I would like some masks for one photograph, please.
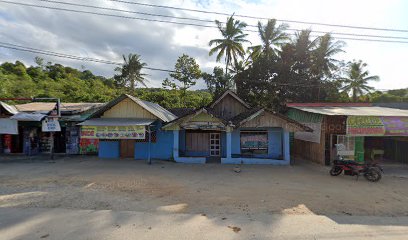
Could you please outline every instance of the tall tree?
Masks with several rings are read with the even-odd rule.
[[[364,92],[370,92],[375,89],[367,84],[370,81],[378,81],[379,77],[375,75],[370,76],[368,70],[363,69],[368,65],[360,60],[358,61],[354,60],[353,62],[349,63],[349,68],[346,77],[342,79],[343,84],[342,90],[347,93],[351,93],[353,102],[356,102],[358,97],[364,94]]]
[[[278,56],[281,47],[288,42],[290,38],[286,32],[288,25],[286,24],[281,24],[277,26],[276,19],[269,19],[266,25],[263,25],[259,20],[258,25],[258,32],[263,45],[254,46],[254,48],[262,49],[261,53],[262,52],[268,56]]]
[[[330,35],[332,34],[327,33],[317,39],[316,49],[313,52],[314,57],[315,73],[321,75],[322,79],[324,77],[327,79],[333,77],[333,73],[337,73],[340,68],[341,62],[333,57],[340,53],[344,52],[343,48],[346,44],[342,41],[337,41]]]
[[[185,106],[186,90],[195,85],[197,80],[201,77],[201,72],[200,68],[195,59],[185,54],[184,54],[178,58],[176,63],[174,72],[169,74],[174,80],[165,79],[162,83],[163,87],[169,87],[173,89],[177,89],[181,90],[183,102]],[[175,80],[179,82],[175,84]]]
[[[118,85],[122,87],[128,88],[130,91],[134,91],[135,87],[139,84],[146,86],[145,79],[146,74],[141,73],[143,67],[147,66],[147,64],[141,61],[140,55],[136,54],[129,54],[127,57],[123,55],[124,62],[122,66],[115,68],[115,71],[120,74],[115,75],[114,78]]]
[[[235,20],[233,14],[230,18],[229,16],[227,20],[224,27],[223,23],[217,20],[215,22],[223,38],[218,39],[214,39],[209,42],[209,47],[216,45],[210,50],[209,54],[210,56],[217,52],[216,60],[219,62],[224,56],[225,64],[225,73],[229,72],[228,71],[228,67],[234,62],[238,61],[238,57],[244,58],[245,52],[243,45],[246,42],[250,42],[246,38],[248,34],[244,34],[243,31],[247,25],[247,24],[238,20]]]
[[[230,74],[224,74],[223,68],[219,67],[215,67],[213,70],[213,74],[203,73],[202,76],[205,81],[207,85],[207,88],[212,95],[216,97],[220,94],[226,90],[231,89],[232,85],[231,78]]]

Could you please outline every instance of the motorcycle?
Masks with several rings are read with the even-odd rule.
[[[335,161],[334,159],[334,164],[329,173],[330,173],[331,176],[337,176],[341,174],[344,170],[344,175],[355,176],[357,176],[357,181],[361,174],[369,181],[374,182],[378,182],[382,177],[383,170],[382,167],[374,163],[372,163],[360,164],[354,161],[350,160],[345,160],[341,157],[338,157]]]

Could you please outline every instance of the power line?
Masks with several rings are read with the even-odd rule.
[[[73,3],[65,2],[61,1],[43,0],[36,0],[42,2],[53,3],[72,6],[79,7],[83,7],[96,9],[103,10],[120,12],[127,13],[143,15],[156,17],[173,18],[173,19],[188,20],[206,23],[214,23],[214,20],[205,19],[201,19],[188,17],[182,17],[159,14],[149,13],[144,12],[127,10],[115,8],[102,7],[90,5]],[[404,37],[390,36],[383,35],[361,34],[350,33],[336,32],[332,32],[320,31],[312,30],[316,33],[325,34],[329,33],[335,35],[355,36],[360,37],[384,38],[395,39],[403,39],[408,40],[408,37]],[[299,29],[288,28],[287,30],[292,31],[302,31]],[[252,25],[248,24],[247,26],[257,28],[259,27],[256,25]],[[225,23],[224,21],[220,23]]]
[[[0,42],[0,47],[10,49],[21,51],[29,52],[33,53],[62,58],[65,58],[75,60],[92,62],[99,63],[114,65],[123,65],[123,63],[107,60],[94,58],[84,57],[77,56],[68,54],[55,52],[51,51],[38,49],[19,45],[4,42]],[[176,71],[165,69],[150,67],[144,67],[142,68],[155,71],[170,72],[175,73]]]
[[[384,31],[399,32],[403,32],[408,33],[408,30],[404,29],[381,28],[368,27],[360,26],[347,25],[333,24],[314,22],[302,21],[282,19],[277,19],[277,21],[283,22],[294,23],[305,24],[325,26],[336,27],[347,28],[362,29],[369,30]],[[196,12],[210,14],[220,15],[225,16],[231,16],[230,13],[210,11],[194,9],[177,7],[167,6],[163,5],[151,4],[136,2],[120,0],[107,0],[109,1],[130,4],[144,6],[152,7],[163,8],[178,10]],[[234,16],[243,18],[267,20],[271,18],[259,17],[245,15],[235,14]]]
[[[82,13],[96,15],[101,16],[105,16],[121,18],[137,20],[148,21],[152,22],[169,23],[178,25],[193,26],[197,27],[214,28],[218,28],[215,26],[211,26],[192,23],[186,23],[164,20],[151,19],[136,17],[119,15],[103,13],[94,12],[79,10],[70,9],[54,7],[46,6],[42,6],[30,4],[12,2],[1,0],[0,1],[0,2],[17,5],[33,7],[40,8],[56,10],[69,12]],[[405,44],[408,43],[408,41],[397,41],[378,39],[357,38],[341,37],[336,37],[336,39],[345,40],[367,41],[372,42],[395,43],[401,43]],[[257,32],[259,31],[253,30],[246,30],[244,31],[251,32]],[[318,36],[312,36],[315,37],[320,37]],[[292,35],[294,34],[289,34]]]

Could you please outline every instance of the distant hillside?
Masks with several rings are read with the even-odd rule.
[[[45,65],[31,66],[27,67],[21,62],[17,61],[13,63],[6,62],[0,65],[0,98],[17,98],[40,97],[54,97],[59,98],[64,102],[107,102],[125,92],[129,93],[142,99],[155,102],[167,108],[185,107],[181,104],[180,93],[176,90],[166,90],[158,88],[138,88],[133,91],[126,90],[116,85],[114,79],[94,75],[90,70],[80,70],[58,64],[53,64],[49,63]],[[188,91],[186,97],[186,107],[196,108],[208,104],[212,99],[211,93],[203,91]]]

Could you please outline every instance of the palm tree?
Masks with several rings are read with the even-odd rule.
[[[250,42],[244,38],[246,38],[248,34],[244,34],[243,31],[247,24],[238,20],[234,19],[233,15],[229,18],[223,27],[223,23],[217,20],[215,22],[223,38],[218,39],[214,39],[209,42],[209,47],[216,45],[210,50],[209,54],[210,56],[217,52],[218,53],[216,59],[218,62],[221,61],[221,58],[225,57],[225,62],[226,66],[225,68],[225,72],[227,75],[228,68],[233,62],[237,62],[238,57],[244,57],[245,53],[243,43]]]
[[[313,52],[315,60],[316,71],[321,73],[328,77],[332,77],[332,73],[338,69],[339,61],[333,58],[336,54],[344,52],[343,48],[346,44],[342,41],[335,41],[331,35],[328,33],[318,38],[316,49]]]
[[[357,97],[363,95],[364,92],[370,92],[375,89],[367,84],[370,81],[378,81],[379,77],[375,75],[373,76],[369,76],[369,72],[363,69],[368,65],[360,60],[358,61],[354,61],[349,64],[349,68],[347,73],[347,77],[342,79],[344,85],[342,88],[343,92],[350,93],[352,94],[352,98],[353,102],[357,102]]]
[[[136,54],[129,54],[127,58],[124,54],[123,57],[124,63],[122,66],[115,68],[115,71],[119,72],[119,75],[115,75],[115,79],[117,80],[118,84],[124,87],[126,87],[133,91],[135,88],[137,84],[141,84],[146,87],[145,81],[147,80],[143,77],[147,75],[140,72],[147,64],[141,61],[140,55]]]
[[[263,25],[259,20],[258,25],[258,31],[263,45],[256,46],[254,47],[261,48],[264,53],[268,56],[278,56],[280,49],[284,44],[288,42],[289,36],[285,32],[289,26],[286,24],[281,24],[278,26],[276,26],[276,19],[269,19],[266,25]]]

